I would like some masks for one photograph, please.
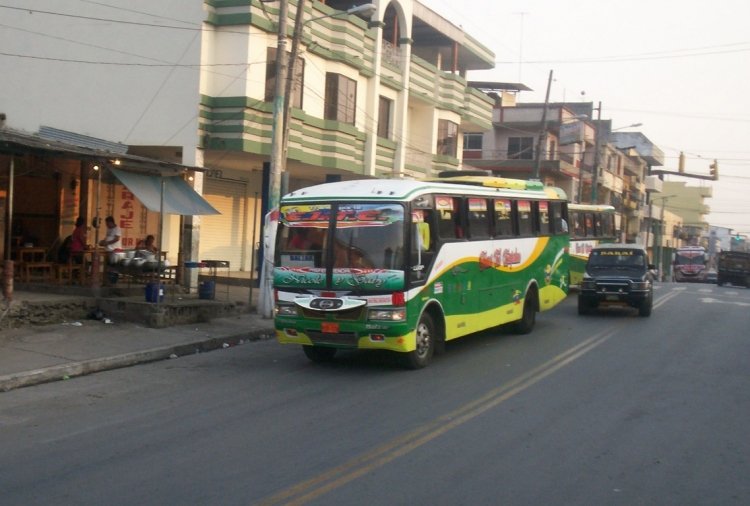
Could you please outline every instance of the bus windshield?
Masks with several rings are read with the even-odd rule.
[[[307,288],[327,288],[345,286],[358,289],[402,288],[404,280],[404,207],[400,204],[348,203],[334,204],[314,204],[298,206],[282,206],[280,210],[276,263],[278,269],[276,283],[281,286],[301,285]]]
[[[333,267],[337,269],[344,268],[403,270],[404,214],[403,206],[396,204],[356,204],[348,203],[340,205],[336,216],[333,245]]]
[[[675,256],[675,263],[678,265],[705,265],[706,261],[705,254],[701,252],[690,251],[682,252],[678,250]]]

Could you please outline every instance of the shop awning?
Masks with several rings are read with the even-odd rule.
[[[155,176],[139,174],[118,169],[110,169],[113,175],[134,194],[143,205],[151,211],[182,215],[200,215],[221,214],[215,209],[209,203],[179,176]],[[163,182],[163,209],[162,206],[162,180]]]

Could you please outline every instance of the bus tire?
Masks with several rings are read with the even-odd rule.
[[[405,366],[410,369],[420,369],[425,367],[431,362],[435,349],[437,340],[436,331],[436,327],[430,314],[426,312],[422,314],[415,330],[416,349],[405,354]]]
[[[524,305],[521,319],[512,325],[512,331],[516,334],[523,335],[531,333],[534,327],[535,321],[537,302],[536,303],[537,296],[537,292],[535,288],[530,288],[527,292],[526,296],[524,300]]]
[[[336,348],[325,347],[319,346],[303,345],[303,350],[308,359],[316,363],[320,363],[329,362],[333,359],[336,354],[337,350]]]

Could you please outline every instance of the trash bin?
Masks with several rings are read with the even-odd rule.
[[[146,302],[154,303],[158,302],[162,302],[164,299],[164,286],[165,285],[153,282],[148,282],[145,287],[145,298]]]
[[[215,281],[209,280],[211,281],[204,281],[199,283],[198,291],[199,299],[212,300],[215,298]]]

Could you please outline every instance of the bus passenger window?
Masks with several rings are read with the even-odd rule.
[[[548,235],[551,233],[549,215],[549,203],[546,201],[539,201],[538,204],[538,211],[539,233],[541,235]]]
[[[498,199],[494,201],[495,215],[495,226],[494,235],[495,237],[506,236],[513,236],[512,215],[512,204],[510,200],[504,199]]]
[[[490,233],[489,224],[489,218],[487,212],[487,202],[485,199],[477,198],[468,198],[468,227],[471,238],[488,238]]]
[[[527,200],[517,200],[518,226],[519,235],[528,236],[533,235],[531,207],[531,202]]]
[[[438,229],[438,234],[441,239],[459,239],[464,237],[464,231],[461,219],[460,208],[460,199],[456,197],[447,197],[441,196],[436,198],[436,202]]]
[[[563,204],[559,202],[550,202],[550,208],[552,232],[556,234],[564,234],[568,232],[568,225],[563,216]]]
[[[585,230],[583,226],[583,218],[580,212],[569,213],[573,222],[573,237],[580,238],[585,237]]]
[[[595,237],[594,221],[592,213],[584,213],[585,233],[585,237]]]

